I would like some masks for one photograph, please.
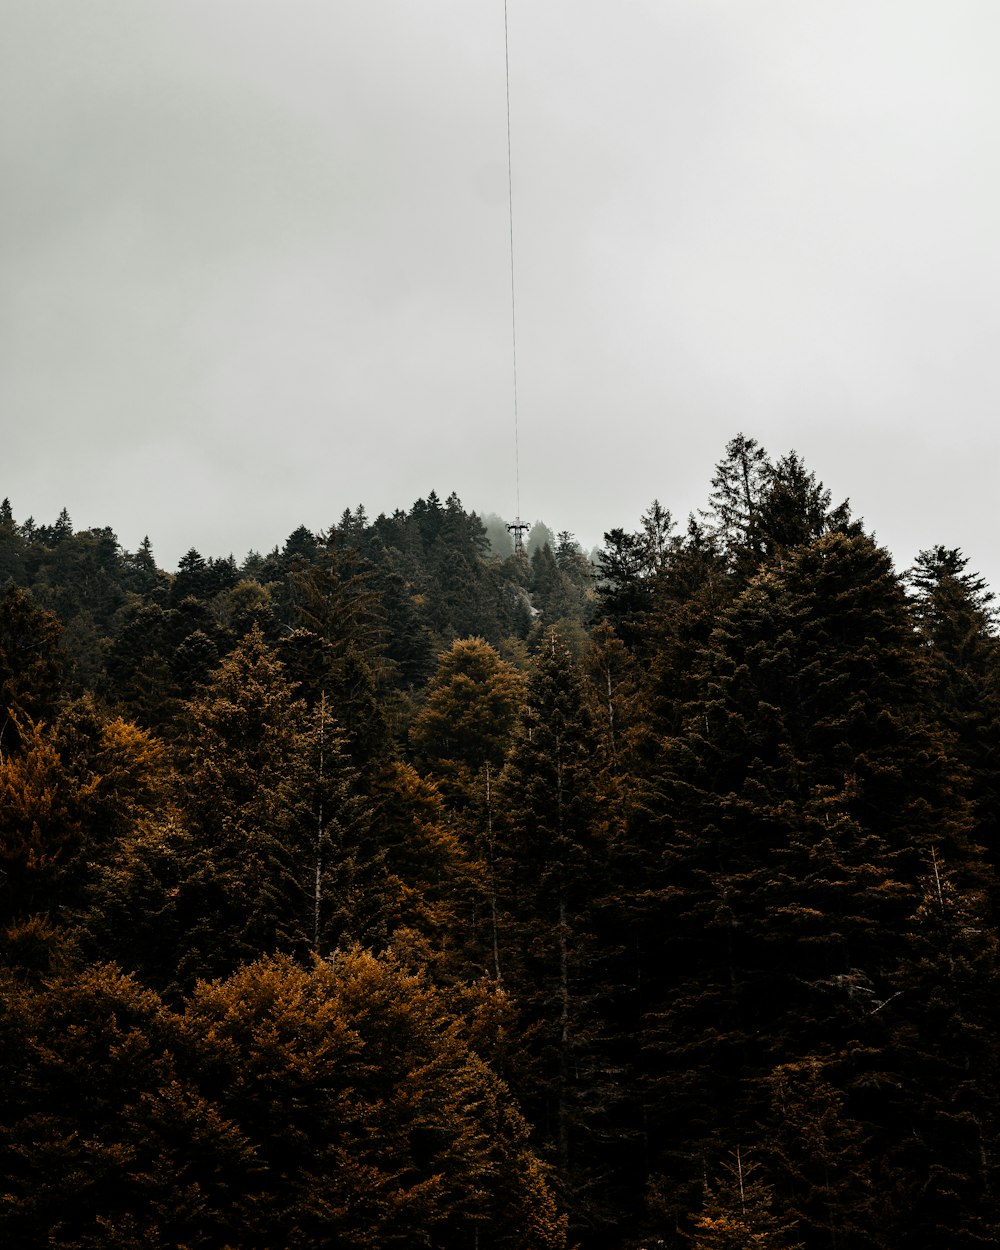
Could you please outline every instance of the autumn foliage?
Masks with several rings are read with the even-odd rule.
[[[1000,1238],[999,982],[1000,652],[991,594],[956,549],[930,548],[906,575],[793,452],[776,460],[741,434],[716,466],[706,510],[680,527],[656,500],[633,531],[613,529],[592,564],[570,535],[536,527],[528,556],[491,549],[485,526],[452,495],[370,520],[359,507],[319,535],[301,527],[269,554],[216,560],[191,550],[173,575],[158,569],[149,545],[123,552],[111,531],[0,521],[0,860],[0,1242],[13,1247],[227,1248],[428,1246],[443,1249],[973,1250]]]

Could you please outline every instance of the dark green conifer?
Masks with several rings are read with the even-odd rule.
[[[916,905],[918,877],[932,844],[961,864],[966,883],[981,883],[983,870],[969,836],[969,810],[947,740],[921,714],[922,666],[902,592],[887,556],[866,538],[832,533],[791,552],[780,567],[761,572],[723,615],[700,657],[700,697],[687,709],[682,732],[666,744],[662,923],[668,938],[666,962],[681,971],[673,987],[666,985],[651,1042],[659,1063],[662,1124],[689,1125],[672,1158],[680,1176],[687,1142],[703,1135],[752,1132],[762,1113],[764,1087],[758,1076],[769,1066],[810,1055],[840,1055],[854,1113],[891,1132],[893,1045],[893,978],[905,957],[903,930]]]
[[[54,614],[37,605],[29,592],[10,583],[0,599],[0,755],[16,749],[20,738],[16,718],[50,719],[54,714],[62,691],[66,660],[61,647],[62,627]]]
[[[599,1005],[602,954],[597,939],[597,909],[606,881],[606,849],[597,818],[597,799],[591,767],[591,730],[578,671],[566,647],[553,632],[546,638],[530,669],[522,727],[507,762],[501,784],[505,825],[498,857],[501,916],[499,962],[503,983],[519,1003],[524,1027],[522,1068],[512,1076],[515,1088],[552,1154],[572,1219],[601,1221],[601,1195],[593,1189],[595,1154],[613,1097]]]
[[[780,1216],[774,1211],[775,1199],[773,1188],[765,1178],[762,1166],[752,1155],[737,1149],[722,1165],[721,1174],[712,1182],[705,1182],[702,1207],[694,1221],[690,1241],[693,1250],[802,1250],[802,1242],[796,1238],[795,1221]]]
[[[995,871],[1000,865],[1000,641],[997,636],[994,598],[983,579],[968,571],[968,559],[959,551],[938,546],[920,553],[908,576],[912,592],[912,604],[928,673],[928,709],[952,736],[956,756],[968,770],[976,824],[975,838],[982,844]],[[1000,899],[990,899],[994,920],[1000,913]]]

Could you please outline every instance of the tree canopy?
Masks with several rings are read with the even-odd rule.
[[[441,1250],[624,1250],[767,1247],[784,1250],[972,1250],[1000,1240],[1000,921],[1000,642],[992,593],[957,547],[928,546],[904,572],[794,450],[776,457],[742,433],[725,446],[701,511],[681,522],[658,499],[606,536],[592,563],[569,531],[535,522],[525,551],[514,551],[503,519],[434,492],[387,515],[348,506],[325,531],[299,526],[270,550],[237,559],[189,549],[173,573],[158,567],[149,539],[129,553],[109,528],[77,530],[65,508],[51,525],[0,512],[0,1239],[13,1247],[437,1247]]]

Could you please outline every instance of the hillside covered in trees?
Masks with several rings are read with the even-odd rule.
[[[504,529],[433,493],[389,517],[348,510],[322,534],[299,528],[269,554],[220,559],[189,551],[173,575],[158,568],[150,544],[124,552],[111,528],[76,532],[66,512],[48,526],[0,510],[0,1242],[15,1248],[436,1247],[441,1249],[963,1250],[999,1242],[1000,647],[990,593],[957,549],[930,548],[903,571],[793,452],[776,459],[742,435],[725,448],[701,513],[681,525],[655,500],[634,530],[610,531],[594,563],[568,533],[537,534],[527,555],[504,551]]]

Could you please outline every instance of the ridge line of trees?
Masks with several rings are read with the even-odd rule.
[[[655,500],[633,530],[611,530],[593,565],[570,534],[538,530],[528,557],[505,552],[495,523],[433,493],[389,517],[348,510],[323,534],[301,527],[270,554],[212,560],[189,551],[173,576],[157,568],[149,542],[124,553],[111,529],[76,532],[66,511],[48,527],[0,508],[0,800],[0,1239],[22,1247],[428,1246],[557,1250],[563,1247],[950,1250],[997,1244],[1000,655],[993,597],[958,549],[930,547],[904,573],[793,451],[775,460],[751,437],[736,436],[716,467],[706,507],[682,526]]]

